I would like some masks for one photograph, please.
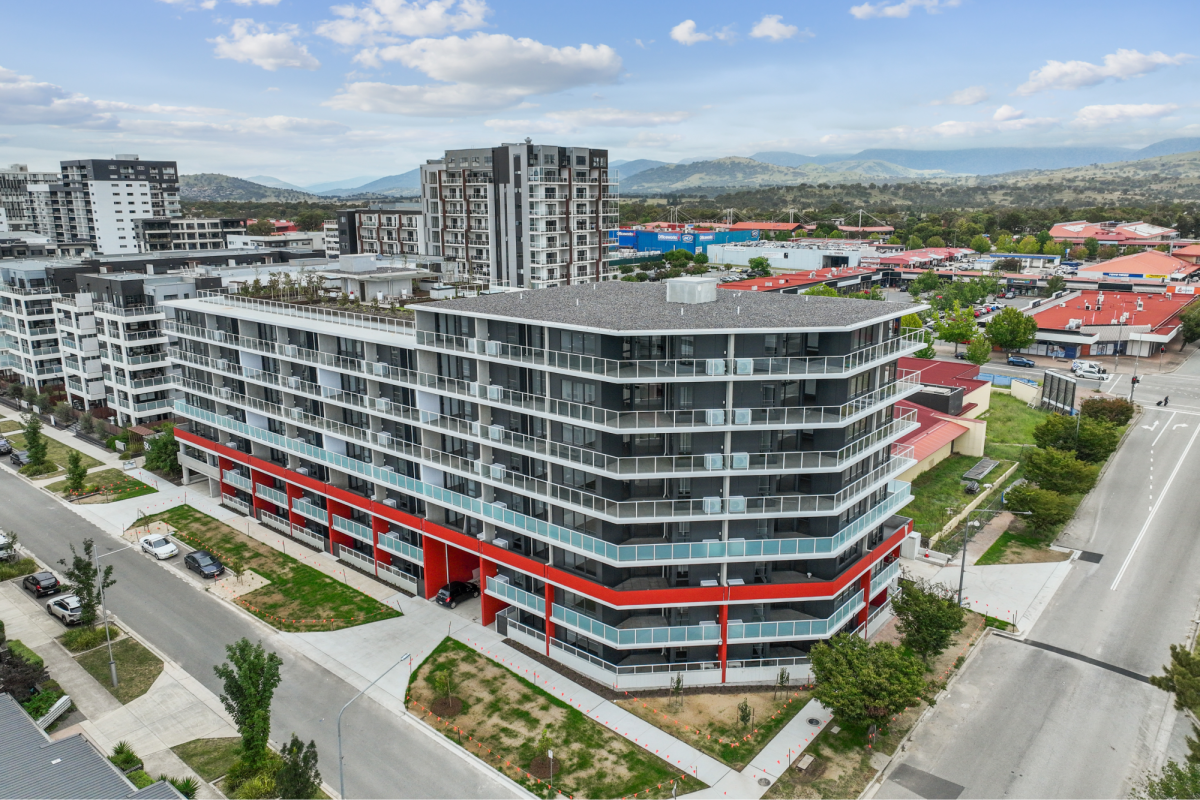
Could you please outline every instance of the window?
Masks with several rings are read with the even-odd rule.
[[[564,424],[561,426],[562,432],[562,442],[566,444],[581,447],[594,448],[596,440],[596,431],[582,426]]]
[[[595,384],[563,379],[562,384],[562,399],[577,403],[595,403]]]
[[[595,491],[595,476],[577,468],[563,467],[563,485],[591,491]]]
[[[560,341],[563,351],[570,353],[585,355],[595,355],[597,350],[597,338],[595,334],[571,331],[562,331],[560,335]]]
[[[576,166],[580,166],[587,167],[587,160],[586,156],[576,155],[575,162]]]

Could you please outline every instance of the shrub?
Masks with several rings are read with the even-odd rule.
[[[1099,471],[1099,466],[1088,464],[1076,458],[1073,452],[1051,448],[1043,449],[1038,448],[1029,453],[1025,467],[1025,475],[1041,488],[1062,494],[1086,493],[1094,487]]]
[[[199,791],[199,783],[195,778],[189,777],[181,779],[168,776],[164,774],[159,776],[159,780],[167,781],[182,795],[189,800],[194,800]]]
[[[274,791],[274,777],[284,765],[283,758],[273,750],[268,749],[263,755],[263,766],[256,770],[245,763],[240,756],[229,769],[224,781],[224,786],[227,795],[241,797],[240,788],[248,782],[261,775],[270,779],[271,783],[270,788]],[[261,795],[255,794],[254,797],[271,797],[275,795]]]
[[[1074,506],[1070,499],[1056,492],[1035,487],[1025,482],[1007,491],[1006,496],[1007,505],[1016,511],[1031,512],[1025,519],[1030,529],[1043,533],[1069,520],[1074,515]]]
[[[1118,425],[1093,418],[1077,419],[1055,414],[1049,416],[1034,429],[1033,437],[1038,447],[1073,451],[1078,459],[1092,463],[1103,463],[1116,448],[1120,438],[1120,431]]]
[[[122,770],[128,770],[141,764],[141,760],[136,754],[131,745],[126,740],[121,740],[115,745],[109,758],[112,763]]]
[[[8,562],[0,563],[0,581],[4,581],[30,574],[37,571],[37,563],[31,558],[23,558],[15,562]]]
[[[13,648],[10,641],[10,655],[0,666],[0,693],[8,693],[19,702],[24,702],[30,698],[38,685],[48,680],[48,674],[39,658],[36,663],[23,657],[22,652]]]
[[[43,658],[23,644],[20,640],[15,639],[8,642],[10,653],[21,658],[26,662],[38,668],[44,667],[44,663]]]
[[[1081,404],[1081,414],[1086,419],[1093,419],[1118,425],[1126,425],[1131,419],[1134,412],[1134,404],[1122,398],[1090,398]]]
[[[234,795],[237,800],[264,800],[277,797],[275,776],[265,773],[259,773],[243,783]]]
[[[57,465],[52,462],[44,461],[40,464],[32,463],[20,468],[19,473],[25,476],[32,478],[42,475],[53,473],[59,470]]]
[[[143,770],[138,769],[132,772],[126,776],[135,786],[139,790],[149,787],[157,781]]]
[[[82,433],[87,434],[93,434],[96,428],[96,424],[94,419],[90,412],[86,412],[79,418],[79,428]]]
[[[93,649],[106,642],[105,628],[101,626],[94,628],[83,627],[70,630],[62,635],[62,643],[69,650],[76,653]],[[112,626],[112,636],[116,637],[120,632]]]
[[[35,695],[29,700],[22,704],[27,713],[36,721],[47,714],[53,706],[65,694],[60,690],[47,690],[42,691]]]

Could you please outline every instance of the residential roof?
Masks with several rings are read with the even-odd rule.
[[[843,267],[793,272],[762,278],[755,278],[721,284],[720,288],[747,291],[781,291],[785,289],[822,284],[830,280],[873,274],[876,270],[872,268],[857,268]]]
[[[81,733],[55,742],[48,737],[9,694],[1,694],[0,699],[0,798],[66,798],[111,800],[115,798],[151,798],[155,800],[177,800],[182,796],[164,780],[139,792]]]
[[[1200,244],[1191,244],[1173,251],[1172,255],[1179,256],[1200,256]]]
[[[1100,292],[1092,290],[1086,290],[1066,300],[1047,304],[1033,314],[1041,330],[1067,330],[1071,320],[1081,320],[1081,327],[1106,326],[1117,325],[1122,316],[1128,315],[1125,319],[1125,326],[1138,326],[1143,330],[1154,331],[1167,326],[1196,296],[1192,294],[1164,293]],[[1144,307],[1140,312],[1137,308],[1139,299]]]
[[[931,263],[935,261],[942,261],[961,257],[976,252],[969,248],[922,248],[880,258],[880,264],[897,265],[908,265],[920,263]]]
[[[802,227],[802,223],[762,222],[738,222],[729,228],[734,231],[747,230],[788,231],[794,231]]]
[[[898,443],[910,445],[914,448],[913,458],[920,461],[936,452],[970,430],[968,426],[953,421],[945,415],[923,406],[904,400],[896,402],[896,408],[909,409],[916,409],[918,428],[900,439]]]
[[[980,370],[979,366],[961,361],[947,361],[906,357],[901,357],[897,366],[901,370],[912,370],[919,373],[918,379],[922,384],[963,388],[965,392],[969,393],[987,384],[989,382],[977,379]]]
[[[720,331],[839,330],[895,318],[924,308],[906,303],[780,294],[771,292],[717,291],[715,301],[693,304],[666,302],[666,284],[612,281],[540,290],[529,290],[442,301],[416,310],[431,313],[459,312],[500,319],[517,319],[581,329],[620,332],[680,331]]]
[[[1082,240],[1091,237],[1101,241],[1124,241],[1156,239],[1177,234],[1176,230],[1143,222],[1120,223],[1091,223],[1084,220],[1070,222],[1055,224],[1049,232],[1052,238],[1061,239]]]
[[[1123,256],[1106,261],[1081,267],[1080,272],[1098,272],[1122,275],[1161,275],[1168,276],[1178,272],[1187,272],[1195,270],[1196,266],[1167,253],[1151,249],[1134,254]]]

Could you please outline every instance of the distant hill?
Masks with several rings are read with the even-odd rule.
[[[750,158],[765,163],[786,167],[796,167],[808,164],[826,164],[835,162],[855,159],[860,156],[854,154],[831,154],[819,156],[811,156],[779,151],[765,151],[751,155]]]
[[[379,194],[389,196],[413,196],[419,194],[420,186],[420,170],[417,168],[401,174],[383,177],[359,186],[323,191],[318,194],[325,196],[347,197],[368,194]]]
[[[797,167],[781,167],[742,157],[727,157],[714,160],[684,164],[666,165],[646,170],[621,181],[621,193],[655,193],[679,191],[701,187],[756,187],[800,184],[871,182],[877,180],[915,180],[939,176],[941,172],[916,170],[876,160],[842,161],[827,165],[810,164]]]
[[[611,166],[616,167],[622,180],[644,171],[669,164],[669,162],[658,161],[647,159],[638,159],[630,161],[617,161],[611,162]]]
[[[303,187],[283,181],[274,177],[261,175],[259,176],[252,176],[245,179],[245,180],[265,186],[274,188],[285,189],[296,191],[307,192],[308,190]]]
[[[990,176],[956,177],[944,181],[965,185],[996,184],[1021,187],[1051,187],[1066,194],[1095,194],[1097,203],[1120,195],[1126,192],[1164,201],[1200,198],[1200,150],[1130,161],[1123,161],[1054,170],[1026,170]]]
[[[352,178],[338,180],[308,185],[301,188],[305,191],[319,194],[323,192],[335,190],[348,190],[368,183],[379,179],[379,175],[371,176],[359,176]]]
[[[213,201],[301,202],[319,200],[316,196],[306,192],[269,186],[247,180],[216,173],[200,173],[200,174],[180,176],[180,189],[182,198],[186,200]]]

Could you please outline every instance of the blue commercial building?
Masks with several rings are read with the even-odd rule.
[[[667,252],[676,249],[684,249],[694,253],[701,252],[707,254],[708,245],[751,242],[759,240],[759,231],[668,231],[621,229],[616,232],[617,244],[619,249],[635,249],[640,252],[655,251]]]

